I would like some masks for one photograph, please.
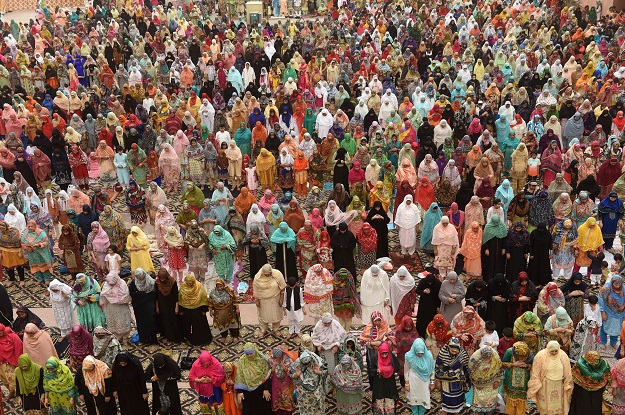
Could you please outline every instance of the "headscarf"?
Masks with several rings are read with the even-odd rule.
[[[500,219],[499,215],[496,214],[491,217],[491,219],[486,225],[483,232],[482,243],[483,244],[494,238],[504,238],[508,235],[508,231],[505,224]]]
[[[471,356],[469,360],[468,369],[473,384],[479,387],[489,385],[496,381],[500,380],[503,373],[501,369],[502,364],[499,355],[496,350],[489,346],[484,345]]]
[[[604,242],[601,229],[596,223],[596,219],[593,217],[589,217],[584,224],[579,227],[577,231],[578,235],[578,246],[580,250],[585,252],[598,249]]]
[[[281,222],[278,227],[273,233],[270,238],[270,242],[274,244],[279,244],[286,243],[288,248],[295,251],[296,236],[295,232],[290,228],[286,222]]]
[[[435,362],[431,352],[426,347],[422,338],[416,338],[410,350],[405,354],[405,362],[417,375],[422,381],[427,382],[429,381],[434,370]]]
[[[180,306],[189,309],[196,309],[203,306],[208,306],[209,303],[206,291],[204,287],[192,274],[185,275],[184,281],[179,288],[178,301]]]
[[[155,280],[146,272],[141,268],[136,268],[134,275],[134,282],[136,287],[138,291],[145,293],[149,293],[154,292],[155,284]]]
[[[609,365],[601,356],[598,351],[590,350],[583,355],[575,364],[572,369],[572,374],[573,382],[589,392],[597,391],[609,385],[611,386],[612,374]]]
[[[337,347],[342,344],[346,336],[346,331],[337,320],[335,320],[329,312],[326,312],[313,328],[312,336],[313,344],[317,347],[323,350],[328,350],[335,346]],[[326,324],[330,324],[327,327]]]
[[[71,332],[68,336],[69,340],[70,351],[70,355],[74,356],[83,357],[83,358],[89,355],[93,355],[93,339],[91,334],[84,328],[80,325],[73,325]]]
[[[43,385],[46,392],[51,392],[61,394],[67,394],[75,389],[74,377],[70,369],[57,358],[54,356],[47,360],[45,365]]]
[[[15,370],[15,374],[16,380],[19,386],[20,393],[24,395],[31,395],[37,390],[40,379],[42,366],[32,361],[30,356],[26,353],[19,356],[17,366]],[[26,366],[26,370],[22,368]]]
[[[95,359],[93,356],[88,356],[83,360],[82,367],[82,372],[85,384],[90,393],[94,396],[105,396],[105,379],[111,378],[111,371],[103,361]]]
[[[388,342],[383,342],[378,348],[378,368],[379,375],[383,378],[387,379],[394,375],[395,369],[392,362],[392,356],[393,356],[390,352],[390,347]],[[382,355],[386,353],[386,357]]]
[[[112,272],[107,275],[100,294],[100,298],[105,298],[109,304],[129,304],[131,300],[127,284],[119,276],[117,272]]]
[[[347,393],[355,393],[363,391],[362,374],[361,370],[354,360],[354,358],[347,354],[344,354],[341,358],[339,363],[332,374],[332,380],[335,386],[340,390]]]
[[[235,380],[235,389],[249,391],[254,391],[266,381],[271,374],[271,370],[268,359],[258,351],[254,343],[248,342],[243,347],[244,353],[239,359],[236,364],[237,370]]]

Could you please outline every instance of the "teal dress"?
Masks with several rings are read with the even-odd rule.
[[[234,140],[236,144],[239,148],[242,154],[246,154],[251,157],[251,152],[252,134],[249,128],[245,127],[242,129],[240,128],[235,131],[234,136]],[[244,123],[241,124],[244,125]]]
[[[213,257],[215,268],[218,278],[221,278],[228,282],[232,280],[234,268],[234,253],[237,248],[237,244],[231,234],[219,225],[215,225],[213,232],[209,236],[209,249],[213,251]],[[216,235],[217,231],[221,235]],[[227,249],[221,249],[225,247]]]
[[[520,142],[520,140],[516,137],[511,139],[508,137],[500,147],[504,154],[504,165],[506,171],[510,171],[512,167],[511,155],[516,149]]]
[[[89,277],[84,274],[78,274],[76,284],[81,284],[81,292],[74,290],[71,295],[71,299],[76,305],[77,314],[79,322],[84,328],[91,332],[98,326],[106,327],[106,317],[99,305],[100,292],[101,290],[98,282],[94,279]],[[83,301],[84,305],[79,305],[79,301]]]
[[[27,231],[22,235],[21,242],[28,249],[24,249],[25,254],[30,266],[31,273],[34,274],[38,282],[45,282],[51,280],[51,273],[53,260],[48,237],[45,231],[38,228],[39,232],[33,231]],[[45,245],[40,247],[39,244]]]

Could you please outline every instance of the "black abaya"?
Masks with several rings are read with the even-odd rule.
[[[157,290],[157,298],[158,312],[157,316],[158,326],[162,335],[169,341],[179,343],[182,339],[182,335],[180,329],[179,317],[176,314],[176,304],[178,301],[178,288],[176,283],[174,283],[167,297]]]
[[[135,284],[135,279],[129,285],[129,292],[132,299],[132,305],[136,321],[140,342],[145,343],[151,343],[156,341],[156,317],[155,313],[156,287],[154,287],[154,291],[147,293],[138,290]]]
[[[244,241],[242,245],[248,245],[248,250],[249,266],[250,270],[249,275],[253,277],[256,275],[263,265],[268,263],[266,251],[262,244],[258,243],[254,243],[250,240],[249,244]]]
[[[388,236],[388,224],[390,220],[380,201],[376,201],[371,209],[368,213],[366,220],[376,231],[378,240],[376,252],[376,258],[389,257]],[[373,217],[379,214],[382,218],[375,218]]]
[[[347,166],[344,161],[338,161],[334,167],[333,178],[333,183],[335,187],[339,183],[343,184],[344,189],[349,189],[349,184],[348,180],[349,170]]]
[[[525,246],[516,247],[508,246],[506,249],[506,255],[510,254],[510,258],[506,262],[506,277],[509,282],[516,281],[518,276],[520,272],[526,271],[527,267],[527,260],[525,255],[529,253],[529,245],[523,245]]]
[[[341,223],[338,229],[331,238],[331,246],[333,250],[332,257],[333,255],[334,269],[337,270],[343,268],[347,269],[354,277],[357,275],[354,257],[354,250],[356,247],[357,242],[355,237],[351,231],[347,230],[347,226],[345,223]],[[341,228],[346,231],[342,233]]]
[[[201,306],[194,309],[190,309],[179,306],[180,312],[183,316],[183,326],[182,330],[185,338],[193,345],[209,345],[212,341],[212,335],[208,321],[206,317],[208,310],[208,306]]]
[[[279,270],[283,275],[286,281],[290,277],[294,277],[297,279],[299,278],[299,274],[297,268],[297,262],[295,252],[290,248],[289,248],[287,243],[277,243],[276,246],[275,269]],[[255,274],[250,274],[251,275],[257,275]]]
[[[439,292],[441,287],[441,283],[433,274],[429,274],[426,278],[420,280],[416,288],[416,292],[419,297],[418,304],[418,308],[416,322],[416,328],[421,338],[426,338],[426,330],[428,325],[437,313],[440,306]],[[424,292],[427,288],[429,292]]]
[[[539,225],[537,229],[533,230],[530,235],[530,258],[528,268],[528,274],[531,281],[537,286],[542,286],[553,280],[552,279],[552,272],[549,254],[549,251],[552,247],[552,235],[546,228]]]
[[[152,415],[157,415],[161,408],[161,402],[160,398],[163,392],[170,400],[170,406],[168,415],[182,415],[182,411],[180,397],[180,393],[178,387],[178,381],[181,377],[181,370],[173,359],[158,353],[154,357],[154,364],[150,364],[145,371],[145,377],[147,381],[151,381],[152,385]],[[163,358],[165,367],[163,368],[156,367],[158,358]],[[159,380],[155,381],[151,380],[156,371]],[[162,385],[163,391],[162,393],[158,383]]]
[[[572,394],[570,406],[569,415],[579,415],[602,414],[602,404],[605,387],[602,388],[596,391],[588,391],[578,384],[574,384],[574,388]]]
[[[96,396],[92,395],[85,383],[82,368],[80,365],[75,375],[75,382],[79,395],[83,397],[83,401],[86,409],[87,415],[117,415],[117,409],[115,399],[110,399],[107,403],[105,398],[112,398],[112,378],[110,377],[104,379],[105,387],[105,391],[104,395],[99,394]]]
[[[0,324],[2,324],[6,327],[11,327],[14,320],[13,308],[11,300],[4,285],[0,283]]]
[[[481,253],[482,251],[482,271],[485,282],[494,277],[498,273],[504,273],[506,262],[506,256],[500,252],[506,248],[507,237],[501,238],[494,237],[482,245]],[[489,256],[486,255],[486,250],[489,250]]]
[[[271,401],[267,401],[263,396],[264,391],[271,392],[271,376],[265,382],[252,391],[235,389],[236,393],[243,393],[242,415],[272,415],[271,405]]]
[[[14,163],[16,167],[16,170],[20,172],[24,180],[36,191],[37,187],[37,183],[32,170],[25,159],[20,162],[17,158]]]
[[[126,352],[121,352],[115,359],[112,369],[112,375],[111,380],[112,392],[116,392],[121,415],[150,415],[148,403],[142,396],[148,394],[142,366],[140,360],[134,356]],[[120,366],[119,361],[126,361],[126,366]]]
[[[495,321],[497,333],[502,333],[505,327],[509,327],[508,322],[508,317],[509,313],[508,308],[508,300],[510,296],[510,288],[507,279],[502,274],[498,274],[488,282],[488,301],[487,320]],[[494,297],[500,297],[505,301],[494,300]]]
[[[470,284],[467,288],[465,297],[466,305],[471,305],[478,313],[482,319],[487,320],[487,311],[488,295],[487,284],[482,280],[477,280]]]

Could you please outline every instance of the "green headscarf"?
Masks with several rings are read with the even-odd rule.
[[[199,209],[203,208],[203,202],[205,197],[201,189],[194,184],[190,182],[187,184],[182,196],[182,201],[188,201],[189,205],[195,207]]]
[[[19,385],[20,393],[26,395],[32,394],[37,388],[39,383],[42,366],[34,363],[28,354],[22,354],[18,359],[18,366],[15,370],[15,377]],[[28,368],[25,370],[21,368],[24,366]]]
[[[312,110],[312,109],[308,108],[304,117],[303,126],[310,134],[315,131],[316,121],[316,116]]]
[[[47,392],[62,393],[68,393],[75,388],[74,378],[69,368],[56,357],[52,357],[47,360],[44,372],[44,390]],[[55,371],[50,371],[55,369]]]
[[[235,388],[248,391],[253,391],[256,389],[266,381],[271,373],[271,370],[267,358],[258,352],[256,345],[248,341],[244,346],[244,355],[240,357],[236,365],[237,369],[235,379]]]
[[[214,248],[220,248],[224,246],[229,246],[236,249],[236,243],[232,235],[221,226],[220,225],[216,225],[213,230],[209,236],[209,244]],[[219,232],[220,234],[218,235],[214,232]]]
[[[508,232],[505,224],[500,219],[499,215],[495,214],[491,217],[491,220],[486,224],[483,233],[482,245],[493,238],[502,238],[506,237]]]
[[[350,133],[344,133],[344,138],[341,142],[341,147],[344,148],[349,154],[351,158],[356,152],[356,144],[355,140]]]

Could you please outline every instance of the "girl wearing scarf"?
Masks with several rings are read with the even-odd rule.
[[[604,248],[611,253],[614,240],[616,235],[616,231],[618,224],[622,219],[625,212],[625,208],[622,201],[619,199],[616,191],[611,191],[608,196],[600,202],[598,207],[599,215],[599,223],[604,242]]]
[[[131,301],[128,287],[125,281],[121,279],[117,273],[112,272],[107,275],[101,291],[99,303],[105,313],[108,331],[109,330],[122,341],[122,344],[127,345],[131,329],[131,318],[129,305]]]
[[[56,415],[61,414],[76,414],[76,400],[78,396],[78,391],[70,368],[64,364],[57,358],[52,357],[46,361],[43,377],[43,388],[45,392],[44,406],[49,407],[52,413]]]
[[[598,226],[597,221],[594,217],[589,217],[578,229],[578,233],[577,248],[580,253],[576,256],[575,265],[573,269],[575,271],[579,270],[580,267],[591,265],[591,260],[588,255],[589,252],[596,255],[596,252],[604,243],[601,227]]]
[[[578,240],[578,236],[577,229],[574,225],[572,220],[567,219],[562,222],[557,223],[553,232],[553,257],[552,261],[553,273],[553,278],[559,278],[562,269],[565,278],[570,278],[575,262],[574,249]],[[539,275],[543,273],[540,271]]]
[[[363,396],[364,390],[362,379],[362,372],[354,358],[345,353],[340,359],[339,363],[332,374],[332,383],[336,386],[337,396],[337,409],[341,414],[355,415],[361,413],[362,407],[361,401]]]
[[[501,368],[502,364],[499,356],[496,350],[489,346],[484,346],[474,353],[470,357],[467,369],[469,373],[471,382],[474,387],[472,406],[477,413],[492,413],[495,409],[497,405],[498,387],[502,377],[502,373]]]
[[[540,291],[537,306],[537,313],[540,318],[542,324],[544,325],[549,317],[554,314],[557,308],[565,305],[565,299],[563,293],[558,287],[555,282],[550,282]]]
[[[92,331],[97,326],[105,326],[105,316],[99,305],[100,291],[100,286],[96,280],[81,273],[77,277],[71,297],[72,301],[78,306],[77,309],[78,319],[81,325]]]
[[[108,252],[110,245],[110,241],[108,235],[103,229],[99,222],[91,222],[91,232],[88,234],[86,247],[95,270],[99,281],[103,281],[107,267],[105,258]]]
[[[417,338],[412,345],[410,349],[406,354],[405,359],[407,367],[406,371],[408,374],[408,381],[407,402],[411,407],[413,414],[418,415],[424,415],[426,410],[430,409],[430,391],[433,387],[432,382],[434,378],[434,374],[435,362],[431,352],[427,350],[423,339]]]
[[[179,325],[178,316],[179,303],[178,305],[178,286],[174,278],[169,274],[165,268],[161,268],[158,273],[156,281],[158,291],[156,303],[157,318],[159,325],[161,335],[171,342],[180,342],[182,338]]]
[[[70,357],[70,368],[74,369],[81,365],[84,358],[90,355],[93,355],[93,339],[90,333],[83,327],[79,325],[74,325],[71,332],[68,336],[70,349],[69,351]]]
[[[101,177],[102,183],[105,188],[111,188],[116,181],[117,180],[116,169],[113,163],[115,156],[115,152],[111,147],[107,145],[105,141],[100,141],[99,145],[95,151],[95,157],[98,162],[98,166]],[[145,176],[142,176],[137,175],[137,180],[139,180],[143,177],[143,183],[145,183]],[[130,160],[131,156],[129,156],[128,161],[130,167]],[[143,154],[145,158],[145,153],[143,153]]]
[[[177,227],[170,227],[167,232],[164,238],[164,241],[167,247],[167,265],[170,271],[179,283],[182,283],[183,271],[187,268],[186,253],[183,237]]]
[[[572,395],[570,413],[572,415],[579,415],[591,413],[600,413],[597,411],[602,411],[603,399],[603,394],[606,388],[614,384],[612,378],[612,373],[609,365],[600,355],[598,351],[588,351],[576,361],[571,371],[574,385]]]
[[[187,274],[179,289],[178,301],[180,310],[179,314],[183,316],[183,323],[182,330],[185,338],[193,345],[207,345],[211,343],[213,339],[212,334],[206,316],[209,309],[209,301],[208,296],[204,287],[193,275]]]
[[[9,327],[0,324],[0,379],[9,392],[9,399],[16,395],[15,370],[18,365],[18,359],[22,352],[23,348],[23,344],[18,335]]]

